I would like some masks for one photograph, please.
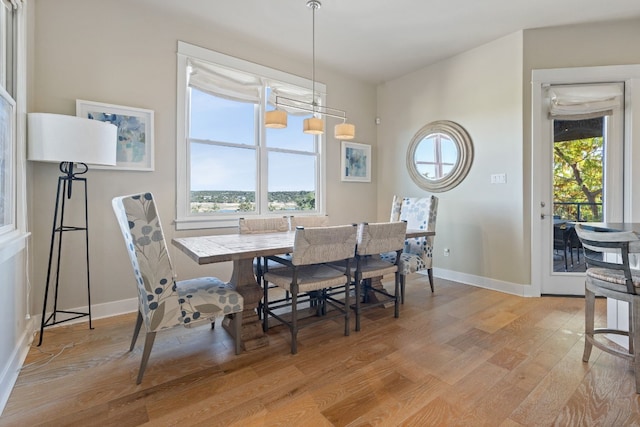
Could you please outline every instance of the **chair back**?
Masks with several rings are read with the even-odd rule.
[[[112,206],[123,236],[127,250],[133,269],[138,290],[139,310],[143,318],[147,330],[151,332],[181,324],[181,310],[177,294],[174,289],[174,282],[175,278],[172,265],[167,249],[162,227],[151,192],[132,195],[117,197],[112,200]]]
[[[403,198],[400,215],[400,220],[407,222],[407,229],[417,229],[431,231],[435,231],[438,203],[438,198],[434,195],[424,198]],[[421,237],[406,239],[405,243],[404,252],[419,255],[423,260],[426,268],[432,268],[433,246],[434,236]]]
[[[337,261],[353,258],[355,256],[355,252],[357,237],[357,225],[350,225],[323,227],[314,227],[305,229],[304,227],[297,227],[295,231],[294,246],[291,261],[293,265],[303,265],[314,264]]]
[[[328,215],[315,215],[311,216],[289,216],[290,230],[295,230],[298,226],[307,227],[324,227],[328,226]]]
[[[575,230],[583,246],[585,261],[588,269],[593,269],[597,268],[616,271],[622,271],[621,284],[625,285],[629,294],[637,294],[633,281],[633,277],[630,265],[630,254],[640,253],[640,240],[636,234],[630,231],[626,232],[616,232],[598,231],[586,229],[583,225],[579,223],[575,225]],[[601,274],[608,274],[605,270]]]
[[[285,232],[289,231],[289,221],[287,217],[281,217],[279,218],[247,218],[249,219],[241,218],[239,220],[239,234],[259,234],[266,233]]]
[[[407,225],[405,221],[399,222],[375,223],[361,223],[358,229],[357,255],[364,256],[402,250],[404,245]]]

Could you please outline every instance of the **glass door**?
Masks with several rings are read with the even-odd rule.
[[[545,90],[545,116],[542,121],[543,134],[542,197],[540,202],[541,214],[541,288],[541,294],[583,295],[584,291],[584,275],[585,267],[581,246],[574,227],[577,222],[622,222],[623,208],[623,157],[624,149],[623,126],[623,83],[601,85],[565,85],[551,86]]]

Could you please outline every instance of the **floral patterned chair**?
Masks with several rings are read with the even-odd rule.
[[[391,211],[390,221],[407,221],[407,229],[425,229],[429,231],[435,231],[438,202],[438,198],[434,195],[424,198],[399,198],[394,195]],[[401,303],[404,303],[405,285],[405,279],[407,275],[421,270],[427,270],[432,293],[434,289],[432,268],[434,236],[423,237],[406,239],[403,251],[399,262]],[[395,264],[395,252],[382,254],[382,258]]]
[[[157,331],[180,325],[188,327],[206,322],[211,322],[217,317],[231,314],[236,355],[241,352],[241,330],[243,303],[243,297],[227,284],[214,277],[203,277],[180,281],[176,280],[152,193],[144,193],[113,198],[112,205],[123,235],[132,266],[138,290],[139,310],[130,349],[133,350],[143,323],[146,331],[145,344],[136,384],[141,383]]]

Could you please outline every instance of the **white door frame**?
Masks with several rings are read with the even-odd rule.
[[[640,166],[633,169],[631,165],[640,165],[640,139],[636,143],[637,147],[633,147],[633,129],[640,129],[640,107],[634,115],[632,105],[640,106],[640,65],[627,65],[623,66],[612,66],[532,70],[532,107],[531,172],[531,281],[533,294],[540,296],[543,282],[546,278],[540,266],[548,260],[542,259],[543,250],[541,241],[542,229],[540,202],[544,193],[544,178],[537,172],[545,159],[543,147],[544,130],[542,113],[543,93],[544,86],[551,84],[565,84],[625,82],[624,139],[625,152],[624,167],[624,187],[623,191],[624,203],[623,219],[627,221],[640,222],[640,185],[633,186],[633,182],[640,182]]]

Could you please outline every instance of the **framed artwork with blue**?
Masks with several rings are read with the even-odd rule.
[[[154,124],[154,114],[152,110],[116,105],[80,100],[76,100],[76,116],[102,121],[116,125],[118,129],[118,139],[116,161],[116,166],[104,166],[92,165],[92,169],[111,169],[141,171],[154,171],[154,140],[153,136]]]
[[[363,144],[352,142],[342,141],[341,160],[341,181],[362,182],[371,182],[371,145]]]

